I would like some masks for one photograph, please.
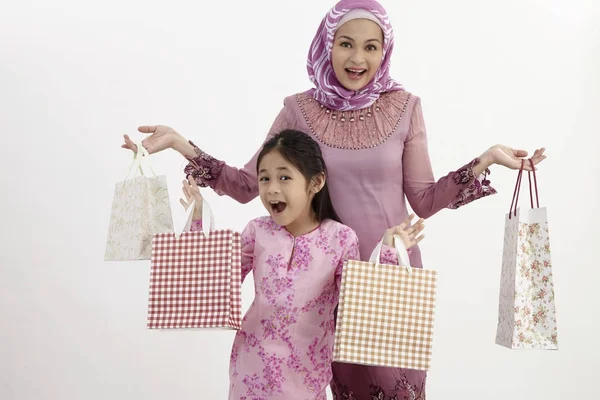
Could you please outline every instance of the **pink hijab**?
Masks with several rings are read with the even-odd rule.
[[[393,31],[384,8],[376,0],[341,0],[331,9],[322,21],[310,47],[308,58],[307,68],[310,80],[317,87],[308,91],[318,102],[330,108],[341,111],[356,110],[370,106],[378,99],[381,93],[399,90],[403,90],[403,87],[389,76],[390,60],[394,44]],[[351,10],[365,10],[374,16],[378,20],[378,25],[382,28],[384,40],[383,49],[383,61],[371,82],[359,91],[352,91],[347,89],[339,83],[332,66],[331,57],[334,35],[345,15]]]

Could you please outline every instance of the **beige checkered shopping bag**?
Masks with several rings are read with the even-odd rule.
[[[214,328],[241,330],[241,234],[230,230],[214,230],[212,214],[208,205],[204,200],[203,211],[203,231],[189,231],[194,202],[189,206],[187,220],[182,229],[174,233],[158,233],[153,237],[147,321],[147,328],[152,329]]]
[[[349,261],[345,264],[343,271],[334,345],[334,361],[348,363],[425,370],[430,368],[432,351],[437,279],[437,271],[410,267],[409,258],[400,238],[396,236],[395,244],[402,266],[380,264],[381,242],[376,247],[369,262]]]

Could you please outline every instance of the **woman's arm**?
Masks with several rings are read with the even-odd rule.
[[[428,148],[426,132],[420,101],[418,99],[412,114],[410,127],[405,144],[403,159],[404,190],[409,203],[416,214],[423,218],[428,218],[444,208],[456,208],[477,199],[496,193],[495,189],[490,186],[490,181],[486,178],[488,171],[486,166],[479,157],[474,159],[463,166],[436,181],[433,174]],[[484,162],[489,163],[487,157]],[[481,176],[482,172],[486,175]]]
[[[188,159],[189,163],[184,170],[186,176],[191,175],[200,187],[210,187],[220,195],[227,195],[241,203],[246,203],[254,199],[258,194],[258,184],[256,174],[256,161],[261,149],[257,150],[254,155],[243,168],[239,169],[213,157],[204,152],[190,141],[179,143],[176,149]],[[270,129],[265,141],[282,130],[293,127],[293,123],[290,108],[284,106]],[[185,153],[191,147],[193,155]]]

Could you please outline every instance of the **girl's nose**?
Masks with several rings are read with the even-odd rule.
[[[277,181],[271,181],[268,188],[267,192],[270,194],[276,194],[280,192],[280,187]]]

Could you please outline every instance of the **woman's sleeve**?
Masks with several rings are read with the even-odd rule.
[[[257,150],[254,155],[246,164],[243,168],[239,169],[213,157],[203,151],[190,140],[190,144],[195,147],[196,157],[187,157],[189,164],[185,167],[184,171],[187,176],[191,175],[200,187],[211,187],[214,191],[220,195],[227,195],[241,203],[247,203],[255,198],[258,194],[258,186],[256,170],[256,162],[261,149]],[[273,136],[283,130],[293,126],[292,115],[291,108],[284,105],[268,133],[266,141]]]
[[[490,182],[487,178],[489,169],[482,176],[476,177],[473,172],[473,167],[480,163],[478,157],[463,166],[436,181],[434,177],[429,156],[426,132],[420,101],[417,99],[411,118],[410,127],[405,144],[403,156],[403,168],[404,190],[409,203],[416,214],[423,218],[428,218],[444,208],[457,208],[480,198],[496,193],[495,189],[490,186]]]

